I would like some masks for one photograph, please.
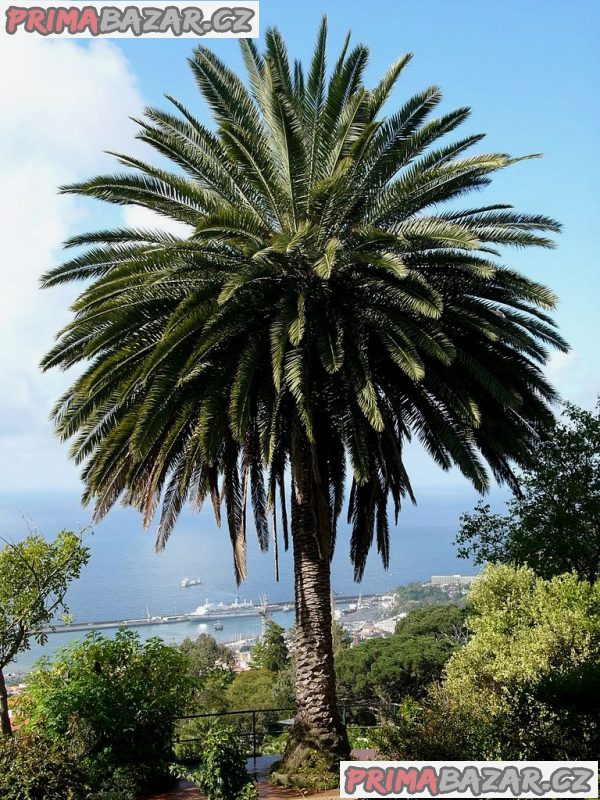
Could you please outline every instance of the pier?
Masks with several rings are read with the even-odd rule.
[[[196,615],[192,612],[187,614],[152,616],[135,619],[110,620],[91,622],[76,622],[45,627],[40,631],[45,634],[76,632],[87,632],[103,630],[113,630],[123,628],[173,624],[190,622],[194,623],[211,622],[228,619],[237,619],[250,617],[265,616],[278,612],[283,611],[285,607],[294,607],[294,600],[284,602],[251,606],[213,606],[208,613],[201,615]],[[360,596],[335,596],[335,603],[349,603],[358,602]],[[362,601],[367,602],[378,595],[361,595]]]

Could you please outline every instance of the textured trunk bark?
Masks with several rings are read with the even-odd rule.
[[[3,735],[12,736],[12,730],[9,713],[7,689],[2,669],[0,669],[0,730]]]
[[[339,760],[348,757],[350,751],[347,735],[337,708],[332,633],[330,566],[330,548],[328,532],[324,538],[318,528],[317,515],[315,511],[314,484],[310,478],[304,481],[299,498],[292,490],[292,531],[294,562],[296,613],[296,643],[295,647],[297,716],[291,731],[284,761],[288,764],[302,762],[311,767],[310,751],[316,751],[335,770]],[[302,470],[305,479],[309,470]]]

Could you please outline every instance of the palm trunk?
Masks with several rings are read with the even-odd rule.
[[[11,736],[12,734],[12,728],[9,714],[8,697],[6,685],[4,677],[3,671],[0,667],[0,731],[2,735]]]
[[[296,642],[295,649],[297,714],[290,735],[284,761],[289,771],[296,767],[315,766],[314,753],[319,754],[318,763],[336,770],[339,760],[348,757],[350,751],[347,735],[337,708],[332,632],[330,565],[330,547],[323,553],[323,539],[318,528],[315,506],[310,497],[315,488],[310,478],[305,484],[299,498],[292,490],[292,531],[294,562],[296,613]]]

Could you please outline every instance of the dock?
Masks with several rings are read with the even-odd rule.
[[[62,624],[44,627],[40,632],[45,634],[62,633],[87,632],[105,630],[114,630],[123,628],[186,623],[214,622],[219,620],[266,616],[283,611],[285,607],[294,606],[294,600],[255,606],[240,607],[224,606],[223,608],[215,607],[205,614],[197,616],[193,613],[173,615],[150,616],[134,619],[109,620],[90,622],[73,622],[66,625]],[[358,602],[359,596],[336,596],[335,601],[341,603]],[[366,602],[378,595],[362,595],[362,600]]]

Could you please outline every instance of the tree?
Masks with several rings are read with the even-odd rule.
[[[464,646],[455,649],[445,667],[441,683],[432,685],[423,698],[404,702],[396,719],[384,731],[376,746],[384,757],[396,759],[545,760],[596,759],[600,743],[600,582],[591,585],[571,572],[545,581],[529,568],[505,565],[489,566],[474,584],[469,596],[468,622],[471,636]]]
[[[93,765],[102,765],[106,773],[125,767],[143,767],[141,772],[149,780],[168,775],[173,717],[187,711],[193,685],[190,679],[186,659],[175,647],[165,645],[159,638],[153,637],[142,643],[138,634],[130,630],[120,629],[112,640],[92,632],[81,642],[75,642],[63,649],[52,664],[47,658],[41,660],[31,676],[20,706],[26,728],[55,743],[78,737],[82,744],[81,759],[93,769]],[[152,788],[146,785],[139,789]]]
[[[397,623],[395,633],[400,636],[431,636],[438,639],[443,639],[457,643],[464,643],[468,637],[466,623],[467,611],[455,605],[447,603],[443,605],[433,605],[420,609],[415,609]]]
[[[208,634],[202,633],[194,640],[187,638],[182,642],[179,648],[186,658],[189,664],[190,672],[194,678],[201,682],[214,672],[223,670],[232,672],[235,666],[235,657],[232,651],[224,645],[217,642],[214,637]]]
[[[289,662],[289,652],[285,637],[285,629],[272,620],[266,620],[264,631],[260,639],[254,646],[251,651],[251,666],[256,669],[264,669],[274,673],[278,673],[286,668]]]
[[[29,649],[31,639],[43,644],[47,637],[42,629],[50,625],[60,611],[68,613],[65,596],[71,581],[79,577],[81,570],[89,559],[89,549],[82,544],[81,536],[62,530],[51,543],[39,535],[31,534],[17,543],[7,542],[0,552],[0,734],[10,736],[12,731],[9,713],[7,692],[3,670],[21,652]]]
[[[223,502],[238,582],[246,576],[246,498],[248,494],[259,542],[267,550],[272,516],[273,537],[293,546],[296,607],[296,691],[298,710],[287,752],[318,750],[332,766],[350,750],[337,707],[331,629],[330,568],[349,467],[348,513],[352,528],[351,555],[357,580],[362,577],[369,549],[374,540],[385,565],[389,564],[389,498],[397,516],[404,498],[415,500],[403,459],[403,445],[414,434],[442,469],[456,465],[481,492],[490,485],[486,463],[496,479],[516,485],[512,465],[524,462],[540,430],[552,420],[549,403],[556,395],[541,371],[551,348],[567,348],[547,314],[556,305],[553,292],[507,267],[494,255],[497,246],[548,246],[559,225],[544,215],[516,213],[506,203],[461,209],[441,206],[488,184],[493,173],[521,160],[501,153],[464,154],[483,137],[474,135],[439,143],[470,115],[467,107],[431,118],[442,97],[435,85],[410,98],[395,114],[381,112],[410,56],[402,56],[372,89],[362,80],[370,51],[347,41],[328,78],[326,65],[327,25],[323,21],[306,75],[300,63],[290,64],[284,40],[276,29],[266,31],[264,54],[250,41],[240,42],[248,76],[247,85],[205,46],[196,47],[189,66],[216,122],[212,131],[175,99],[173,114],[150,108],[140,123],[139,138],[172,161],[172,170],[118,154],[128,171],[70,185],[64,191],[117,204],[142,206],[188,227],[180,235],[156,228],[107,230],[75,236],[66,244],[88,248],[43,276],[46,287],[76,280],[90,281],[75,304],[75,314],[42,364],[45,369],[83,364],[83,372],[54,408],[56,431],[63,440],[76,436],[72,456],[84,465],[85,501],[95,503],[94,519],[101,519],[118,500],[139,509],[147,526],[160,506],[156,548],[163,549],[185,502],[197,508],[210,496],[219,522]]]
[[[465,611],[450,604],[410,612],[407,617],[399,622],[393,637],[370,640],[338,654],[336,658],[336,669],[339,685],[346,698],[358,701],[380,699],[391,702],[398,702],[408,695],[417,697],[423,695],[431,683],[441,677],[443,668],[455,649],[466,641],[465,630]]]
[[[182,642],[179,649],[186,659],[188,666],[188,671],[192,679],[194,687],[194,712],[213,712],[226,710],[225,694],[234,677],[235,657],[231,649],[219,643],[211,635],[202,633],[194,640],[187,638]]]
[[[493,514],[489,505],[480,502],[472,514],[463,514],[457,542],[461,557],[474,557],[475,563],[498,562],[529,566],[545,579],[571,571],[593,584],[600,576],[600,400],[595,414],[567,403],[563,412],[565,422],[556,424],[536,447],[530,464],[526,467],[520,480],[520,492],[507,503],[507,514]]]
[[[275,675],[262,667],[261,669],[251,669],[238,673],[227,691],[227,703],[230,710],[240,711],[254,709],[268,709],[274,707],[274,693]]]
[[[600,582],[592,586],[571,573],[544,580],[529,568],[501,565],[487,568],[470,593],[472,612],[468,622],[473,633],[467,645],[456,652],[446,667],[445,689],[454,705],[471,716],[479,727],[487,727],[487,753],[479,754],[485,758],[492,757],[494,747],[499,758],[552,759],[593,757],[600,744]]]
[[[334,656],[340,652],[349,648],[352,642],[352,638],[349,632],[336,620],[334,620],[332,626],[332,633]]]

